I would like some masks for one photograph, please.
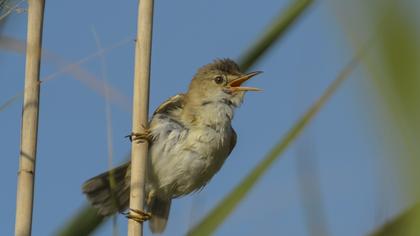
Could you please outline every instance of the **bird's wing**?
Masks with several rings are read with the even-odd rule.
[[[172,154],[174,149],[180,149],[183,141],[185,140],[189,130],[185,126],[180,119],[181,112],[184,106],[185,96],[184,94],[179,94],[168,99],[159,106],[154,113],[149,126],[151,137],[150,155],[151,165],[151,170],[149,173],[150,182],[157,185],[161,185],[160,181],[158,177],[165,176],[177,170],[172,169],[175,157]],[[166,197],[170,199],[171,195]],[[165,217],[159,216],[163,219]],[[166,215],[169,212],[165,212]]]
[[[185,94],[178,94],[176,95],[171,97],[164,102],[154,111],[153,116],[157,114],[162,114],[171,115],[174,111],[179,110],[184,106],[185,96]]]
[[[230,149],[228,155],[230,155],[230,154],[233,150],[236,144],[237,140],[237,135],[234,129],[233,128],[232,126],[231,128],[232,132],[232,136],[230,142]]]
[[[175,138],[180,138],[180,134],[184,134],[185,126],[181,122],[179,118],[180,115],[185,102],[185,94],[179,94],[169,98],[158,107],[153,114],[150,124],[150,129],[152,137],[152,143],[155,144],[160,140],[162,145],[169,142],[176,141]]]

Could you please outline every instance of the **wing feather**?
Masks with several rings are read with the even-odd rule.
[[[234,148],[236,144],[237,140],[237,135],[234,129],[233,128],[232,126],[231,128],[232,132],[232,136],[230,142],[230,149],[228,155],[230,155]]]
[[[154,111],[153,116],[157,114],[165,114],[170,115],[173,111],[182,109],[184,105],[185,98],[185,94],[178,94],[176,95],[171,97],[164,102]]]

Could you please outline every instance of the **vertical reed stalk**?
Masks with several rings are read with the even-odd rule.
[[[21,141],[19,162],[18,181],[16,205],[16,212],[15,235],[24,236],[31,234],[32,214],[33,204],[34,182],[37,141],[39,103],[40,81],[39,82],[41,51],[44,6],[44,0],[28,0],[28,18],[27,39],[26,54],[25,83],[24,98],[21,129]]]
[[[133,96],[133,110],[132,129],[134,133],[138,133],[145,132],[144,128],[148,127],[149,86],[152,38],[153,12],[153,0],[140,0],[138,8],[137,34],[135,48],[135,54]],[[145,181],[146,165],[148,149],[148,143],[144,142],[140,143],[132,142],[131,155],[131,175],[130,208],[133,209],[143,210],[143,206],[145,198],[144,185]],[[128,236],[134,236],[143,235],[142,224],[131,219],[128,220]]]

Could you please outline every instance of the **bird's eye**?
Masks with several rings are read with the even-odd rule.
[[[214,78],[215,83],[218,84],[222,84],[224,82],[224,78],[222,76],[218,76]]]

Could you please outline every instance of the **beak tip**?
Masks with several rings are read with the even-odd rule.
[[[259,74],[263,73],[263,71],[254,71],[247,74],[250,75],[252,77],[253,77]]]

